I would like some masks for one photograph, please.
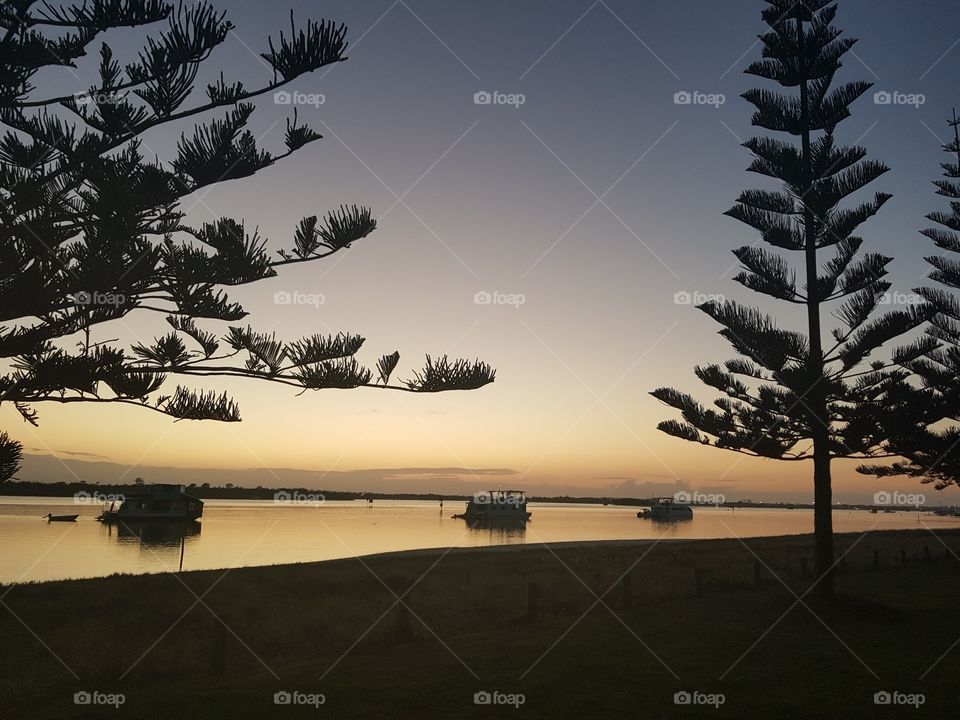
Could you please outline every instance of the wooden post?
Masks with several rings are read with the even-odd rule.
[[[701,568],[694,567],[693,571],[694,593],[696,597],[703,597],[703,572]]]
[[[527,590],[527,620],[536,620],[539,614],[539,589],[538,584],[534,582],[529,582]]]
[[[185,539],[187,528],[186,522],[184,522],[181,535],[180,552],[180,557],[178,573],[183,571],[183,566],[185,547]]]
[[[800,559],[800,575],[801,579],[808,579],[808,559],[803,555]]]
[[[753,564],[753,583],[754,587],[760,587],[762,584],[762,565],[759,561],[755,560]]]
[[[211,653],[210,669],[212,674],[217,675],[222,675],[225,671],[226,649],[226,627],[223,622],[215,618],[214,623]]]
[[[905,548],[900,548],[900,558],[901,566],[904,567],[907,565],[907,554]]]
[[[627,572],[621,579],[622,599],[622,605],[623,609],[629,609],[632,605],[631,573]]]
[[[881,566],[880,558],[880,554],[879,550],[875,549],[873,551],[873,570],[879,570]]]

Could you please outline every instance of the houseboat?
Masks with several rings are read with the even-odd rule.
[[[648,519],[655,521],[673,521],[690,520],[693,516],[691,505],[677,502],[671,497],[664,497],[662,498],[656,498],[650,508],[637,513],[637,517]]]
[[[181,485],[165,484],[152,484],[144,487],[143,491],[125,496],[122,500],[111,502],[97,519],[106,523],[133,521],[168,521],[191,522],[201,518],[204,503],[198,498],[186,493]]]
[[[527,511],[525,493],[521,490],[489,490],[476,493],[467,503],[464,513],[452,516],[456,518],[461,518],[470,523],[525,523],[533,514]]]

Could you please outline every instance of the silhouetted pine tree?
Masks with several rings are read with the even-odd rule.
[[[905,367],[921,379],[918,387],[906,383],[891,389],[885,402],[878,409],[890,436],[889,449],[907,460],[887,466],[863,465],[857,469],[863,473],[880,476],[909,475],[935,484],[938,490],[960,482],[960,430],[956,425],[960,420],[960,301],[952,291],[960,288],[960,262],[952,256],[932,256],[925,259],[934,267],[928,277],[946,287],[925,287],[915,290],[937,310],[926,333],[939,344],[923,356],[906,363]],[[929,214],[927,218],[939,226],[920,231],[941,249],[951,253],[960,253],[960,121],[955,110],[949,124],[953,131],[954,138],[942,148],[955,157],[955,162],[942,163],[945,180],[934,181],[938,195],[951,199],[949,212],[940,211]]]
[[[302,75],[346,59],[346,27],[338,23],[309,21],[268,42],[262,57],[275,72],[272,81],[250,90],[240,80],[223,76],[205,88],[202,99],[189,104],[200,64],[225,40],[234,26],[205,1],[175,6],[160,0],[89,0],[61,5],[22,0],[0,2],[0,120],[8,129],[0,139],[0,355],[9,365],[0,379],[0,402],[11,402],[25,420],[36,425],[35,403],[110,402],[139,405],[179,419],[240,420],[238,408],[229,397],[183,387],[166,388],[167,375],[257,378],[305,389],[376,387],[425,392],[479,388],[495,378],[486,363],[428,358],[425,368],[401,384],[389,384],[399,356],[394,352],[379,359],[379,381],[354,358],[365,339],[356,334],[311,335],[290,343],[236,324],[221,338],[203,325],[210,321],[237,322],[247,314],[223,289],[273,277],[278,266],[313,261],[344,250],[377,228],[370,209],[353,205],[301,220],[293,233],[293,246],[271,258],[264,240],[238,220],[226,217],[195,227],[187,225],[179,201],[201,188],[256,173],[322,137],[292,116],[287,121],[283,152],[275,154],[261,148],[247,126],[256,106],[250,100],[285,86]],[[32,81],[42,69],[73,68],[96,37],[109,30],[164,23],[153,28],[137,58],[122,68],[107,43],[100,45],[97,83],[65,95],[39,98]],[[171,332],[125,351],[97,329],[138,310],[166,314]],[[222,109],[218,116],[181,135],[176,156],[168,162],[144,159],[141,137],[147,130]],[[0,481],[16,473],[22,447],[5,433],[0,433]]]
[[[838,145],[833,134],[838,124],[850,115],[849,106],[872,86],[866,81],[833,86],[834,76],[855,41],[833,26],[837,5],[827,0],[768,0],[762,15],[770,30],[761,35],[763,59],[750,65],[746,72],[798,90],[790,95],[763,89],[750,90],[742,96],[756,107],[753,125],[798,137],[798,144],[761,136],[744,143],[755,157],[748,170],[782,182],[782,191],[747,190],[726,214],[752,227],[772,250],[750,244],[733,251],[744,269],[734,279],[750,289],[806,309],[806,333],[782,329],[771,315],[733,302],[708,302],[698,307],[724,326],[720,333],[742,357],[717,365],[698,366],[695,371],[700,380],[724,393],[709,410],[688,394],[660,387],[651,394],[683,413],[683,421],[662,421],[658,429],[681,438],[753,456],[793,461],[814,460],[816,563],[819,593],[833,593],[833,564],[831,459],[883,457],[881,429],[868,405],[904,372],[882,369],[882,362],[864,371],[862,361],[883,343],[923,323],[925,308],[911,307],[869,319],[890,284],[882,280],[891,258],[875,253],[858,254],[863,240],[853,233],[891,197],[883,193],[850,208],[840,202],[888,171],[882,163],[865,159],[866,149]],[[839,321],[825,346],[821,319],[825,304],[837,302],[833,315]],[[899,351],[901,361],[923,354],[927,343]],[[796,253],[795,263],[774,249]]]

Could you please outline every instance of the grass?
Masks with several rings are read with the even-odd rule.
[[[385,556],[307,564],[17,585],[3,588],[0,612],[0,705],[10,717],[154,717],[159,705],[169,717],[223,718],[318,717],[316,709],[274,705],[273,693],[283,690],[324,694],[326,717],[597,717],[702,715],[740,718],[947,717],[957,705],[952,653],[930,669],[960,636],[960,564],[943,543],[960,552],[959,532],[891,531],[838,537],[838,554],[848,551],[838,583],[839,599],[826,603],[801,595],[812,581],[800,577],[800,557],[813,558],[809,536],[548,548],[534,546],[514,551],[460,550],[448,554]],[[125,694],[120,710],[73,705],[77,690]],[[925,694],[921,708],[875,706],[872,696],[882,690]],[[482,690],[524,694],[521,708],[473,705],[474,693]],[[719,708],[675,706],[674,692],[722,693],[726,700]],[[528,618],[528,586],[537,586],[537,617]],[[625,608],[620,577],[629,570],[632,602]],[[702,569],[703,596],[694,595],[694,568]],[[879,552],[882,568],[873,570],[873,551]],[[900,567],[900,549],[907,551],[907,565]],[[758,561],[761,585],[753,583]]]

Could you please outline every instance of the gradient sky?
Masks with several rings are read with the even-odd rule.
[[[722,490],[729,496],[811,498],[810,465],[756,460],[671,439],[655,430],[656,421],[675,416],[646,393],[661,384],[686,389],[709,401],[712,397],[692,374],[694,364],[723,361],[733,354],[708,316],[673,300],[677,292],[716,294],[757,304],[758,297],[730,280],[737,270],[731,249],[756,240],[750,229],[722,215],[743,188],[773,186],[745,172],[751,107],[737,96],[760,81],[741,72],[759,54],[760,0],[645,2],[573,0],[383,0],[303,2],[220,2],[238,28],[207,64],[201,83],[220,73],[251,88],[271,78],[256,53],[295,16],[343,20],[350,27],[350,61],[300,79],[290,89],[325,95],[325,104],[298,110],[326,138],[253,178],[227,183],[185,201],[195,224],[223,215],[243,218],[270,240],[270,248],[289,247],[294,226],[302,215],[322,213],[344,202],[371,205],[379,231],[333,259],[283,270],[278,278],[232,292],[251,313],[249,323],[288,339],[314,332],[353,331],[368,337],[360,358],[372,365],[380,353],[400,350],[399,378],[421,364],[425,353],[480,357],[498,368],[497,382],[477,392],[417,396],[366,389],[294,395],[288,387],[214,380],[205,387],[232,392],[241,405],[243,424],[179,423],[137,408],[41,405],[41,427],[32,431],[8,407],[5,427],[37,451],[85,452],[127,465],[214,468],[272,467],[328,471],[409,467],[510,468],[509,485],[601,487],[636,481],[638,495],[678,483]],[[948,1],[842,0],[837,25],[859,39],[839,79],[876,82],[838,132],[842,141],[862,144],[893,169],[869,189],[893,192],[894,198],[863,231],[867,249],[891,254],[894,289],[906,293],[921,282],[931,244],[919,234],[924,214],[943,205],[931,192],[950,108],[960,101],[960,5]],[[265,147],[281,152],[287,107],[274,105],[269,96],[260,102],[251,127]],[[840,461],[834,465],[838,497],[864,497],[880,487],[911,487],[906,479],[879,484]],[[144,340],[165,329],[161,317],[135,313],[102,336]],[[169,159],[183,125],[146,135],[146,149]],[[926,95],[921,107],[874,104],[874,90]],[[273,295],[280,291],[323,294],[322,306],[277,306]],[[475,105],[478,91],[524,94],[522,107]],[[677,91],[724,94],[721,107],[674,104]],[[523,305],[477,305],[473,295],[482,291],[524,295]],[[123,57],[142,33],[119,31],[107,39]],[[795,309],[778,307],[784,326],[802,319]],[[76,80],[59,71],[50,85],[75,88]],[[86,85],[95,56],[79,68]]]

